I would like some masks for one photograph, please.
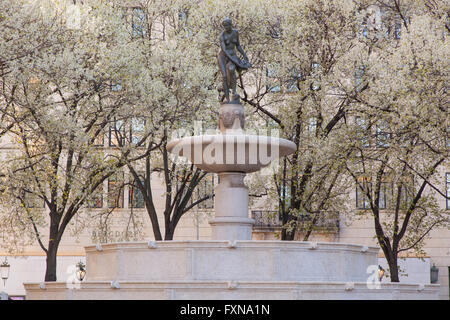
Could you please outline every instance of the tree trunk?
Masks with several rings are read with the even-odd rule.
[[[295,228],[294,230],[290,232],[286,232],[286,238],[283,240],[289,241],[293,241],[295,237]]]
[[[50,214],[50,233],[49,237],[48,248],[46,252],[47,257],[46,258],[46,266],[45,281],[57,281],[57,253],[60,239],[58,237],[59,222],[59,218],[58,213],[52,212]]]
[[[169,240],[173,240],[174,232],[170,230],[167,230],[165,233],[165,234],[164,240],[166,241],[167,240],[171,241]]]
[[[295,220],[294,225],[294,226],[290,232],[285,226],[293,221],[293,219],[290,215],[288,210],[287,212],[282,213],[282,225],[281,240],[286,241],[290,241],[294,240],[297,226],[297,222]]]
[[[286,240],[287,234],[287,233],[286,229],[282,228],[281,235],[281,240]]]
[[[157,214],[153,204],[151,200],[149,200],[147,196],[143,196],[145,197],[145,204],[147,212],[151,222],[152,226],[153,233],[156,241],[158,241],[162,240],[162,237],[159,225]]]
[[[286,241],[293,241],[295,237],[296,230],[295,228],[291,231],[286,230],[288,229],[283,228],[281,234],[281,240]]]
[[[171,225],[173,224],[171,223],[167,225],[166,226],[164,240],[173,240],[173,238],[174,234],[175,226]]]
[[[57,280],[57,276],[56,272],[57,268],[57,245],[53,244],[51,244],[48,249],[46,255],[47,253],[46,262],[46,266],[45,281],[55,281]]]
[[[310,226],[312,227],[309,227],[304,236],[303,241],[308,241],[310,236],[312,232],[313,225]]]
[[[391,282],[399,282],[399,272],[398,265],[397,254],[395,253],[390,254],[392,255],[386,256],[386,257],[389,267]]]
[[[392,265],[390,265],[389,268],[390,272],[391,282],[400,282],[399,279],[399,274],[398,265],[396,264]]]

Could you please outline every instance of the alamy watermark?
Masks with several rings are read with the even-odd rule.
[[[369,289],[380,289],[381,287],[381,280],[382,276],[380,276],[380,269],[379,265],[371,265],[367,267],[366,271],[369,275],[369,276],[366,281],[367,287]]]
[[[66,274],[68,274],[68,276],[66,280],[66,287],[69,289],[80,289],[81,287],[81,280],[78,279],[77,274],[78,268],[76,264],[72,264],[74,265],[69,265],[66,270]]]

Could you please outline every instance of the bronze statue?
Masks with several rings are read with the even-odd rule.
[[[218,55],[218,62],[223,78],[223,89],[226,102],[230,102],[229,90],[232,89],[232,101],[239,101],[239,96],[236,91],[236,70],[239,74],[243,70],[245,70],[251,67],[251,65],[244,51],[240,45],[238,31],[232,28],[232,23],[231,19],[227,18],[223,21],[222,25],[224,29],[220,36],[220,43],[221,49]],[[243,60],[239,58],[236,53],[236,48],[242,56]]]

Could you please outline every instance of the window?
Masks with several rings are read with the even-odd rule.
[[[445,139],[446,143],[446,148],[450,148],[450,126],[448,126],[446,130],[446,135]]]
[[[97,147],[103,147],[104,145],[104,131],[102,130],[95,136],[97,130],[98,130],[97,128],[93,128],[93,130],[92,137],[94,138],[93,145]]]
[[[179,12],[178,17],[179,15],[179,20],[185,22],[187,20],[188,16],[188,11],[189,10],[185,9],[184,10]]]
[[[363,10],[362,14],[364,14],[363,20],[360,29],[360,34],[365,38],[378,36],[378,32],[381,28],[381,21],[382,17],[380,7],[375,5],[370,5],[367,9]]]
[[[413,188],[412,182],[403,183],[397,184],[390,182],[381,182],[380,189],[379,201],[378,205],[379,209],[386,209],[391,208],[396,205],[396,201],[398,190],[398,186],[401,185],[400,193],[401,191],[400,206],[401,209],[406,209],[412,199],[412,186]],[[395,184],[397,187],[393,188]]]
[[[299,90],[298,87],[298,79],[294,78],[293,78],[286,80],[286,91],[289,92],[295,92]]]
[[[400,209],[406,210],[412,200],[413,194],[413,181],[412,177],[403,178],[403,182],[396,183],[390,182],[382,182],[380,186],[380,190],[379,209],[386,209],[391,208],[396,206],[396,201],[399,189],[398,188],[400,185]]]
[[[394,23],[394,35],[393,33],[394,39],[398,40],[401,38],[401,34],[403,26],[403,22],[404,23],[401,17],[397,17]],[[408,17],[405,18],[406,24],[409,24],[410,19]]]
[[[110,177],[108,180],[108,208],[123,208],[124,196],[124,176],[123,172],[118,172]]]
[[[124,121],[120,120],[118,120],[109,126],[109,146],[123,146],[124,142],[125,132],[125,126]]]
[[[129,207],[134,208],[145,208],[144,199],[142,192],[138,187],[136,180],[132,177],[131,179],[129,191]],[[142,174],[143,173],[138,173],[138,175],[142,183],[143,184],[144,184],[144,180]]]
[[[369,133],[370,135],[368,120],[364,118],[360,117],[356,117],[355,119],[356,129],[356,133],[361,143],[362,147],[366,148],[370,147]]]
[[[290,71],[291,75],[288,79],[287,78],[285,85],[287,93],[288,92],[295,92],[299,90],[298,86],[300,81],[302,80],[302,75],[300,71],[295,68],[294,68]]]
[[[359,32],[362,37],[367,38],[368,38],[369,30],[369,25],[368,27],[369,19],[369,15],[367,12],[363,12],[364,16],[361,24],[359,28]]]
[[[320,82],[322,72],[322,68],[320,64],[316,62],[313,62],[311,66],[311,76],[314,80],[311,82],[310,89],[313,91],[317,91],[321,89]]]
[[[122,84],[121,80],[116,81],[118,82],[112,82],[110,85],[110,90],[116,92],[121,91],[122,89]]]
[[[280,186],[280,201],[284,202],[286,208],[288,208],[290,206],[291,200],[291,189],[289,185],[287,180],[286,183],[284,186]]]
[[[396,21],[394,25],[394,39],[398,39],[397,40],[401,38],[401,33],[402,23],[400,21]]]
[[[132,31],[133,37],[145,37],[146,35],[146,20],[147,18],[145,13],[142,8],[133,8],[132,15]]]
[[[448,199],[450,196],[450,173],[446,173],[446,198],[447,196],[446,203],[446,209],[449,210],[450,210],[450,199]]]
[[[130,131],[131,142],[134,144],[137,144],[143,139],[145,130],[145,119],[139,118],[132,118],[131,122]]]
[[[365,38],[369,37],[368,36],[368,29],[366,20],[368,19],[364,19],[365,21],[364,20],[360,27],[360,34]]]
[[[409,146],[411,142],[412,138],[411,139],[412,135],[410,131],[406,126],[403,126],[398,130],[397,135],[397,140],[400,145],[401,146],[405,148]]]
[[[180,30],[182,30],[188,34],[185,35],[189,37],[192,36],[192,32],[187,26],[187,24],[189,16],[189,11],[187,8],[183,8],[178,14],[178,24],[177,28]]]
[[[100,184],[92,194],[88,197],[86,206],[89,208],[102,208],[103,206],[103,184]]]
[[[368,195],[369,194],[371,193],[372,186],[369,178],[365,177],[361,177],[359,183],[356,188],[356,205],[357,209],[369,209],[370,207],[370,203]],[[362,186],[362,190],[360,186],[360,184]]]
[[[27,208],[44,208],[45,206],[45,202],[41,197],[34,193],[29,192],[25,192],[24,195],[24,200],[23,198],[24,203]]]
[[[380,185],[380,189],[379,200],[378,205],[379,209],[386,209],[388,204],[390,201],[390,197],[392,194],[392,185],[391,183],[383,182]]]
[[[314,136],[316,132],[317,128],[317,119],[316,117],[312,117],[308,119],[308,133],[310,136]]]
[[[363,86],[363,80],[365,73],[365,66],[362,65],[362,66],[357,67],[355,71],[355,88],[356,92],[359,92]]]
[[[379,121],[376,128],[376,136],[377,146],[380,147],[389,147],[389,141],[391,138],[392,134],[391,134],[389,126],[387,122],[383,121]]]
[[[410,204],[413,198],[414,186],[414,180],[412,176],[407,176],[402,178],[402,181],[397,184],[397,188],[398,190],[398,186],[401,186],[400,208],[402,209],[406,209]]]
[[[276,70],[272,68],[267,68],[266,71],[266,75],[267,81],[266,90],[269,92],[281,92],[281,82],[279,78],[278,77]]]

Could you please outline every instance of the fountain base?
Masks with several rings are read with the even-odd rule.
[[[82,283],[48,282],[44,284],[35,283],[25,284],[28,299],[184,299],[188,300],[221,299],[245,300],[338,299],[348,300],[361,299],[438,299],[439,285],[394,283],[376,283],[378,248],[350,244],[274,241],[160,241],[156,242],[117,243],[86,247],[87,277]]]

